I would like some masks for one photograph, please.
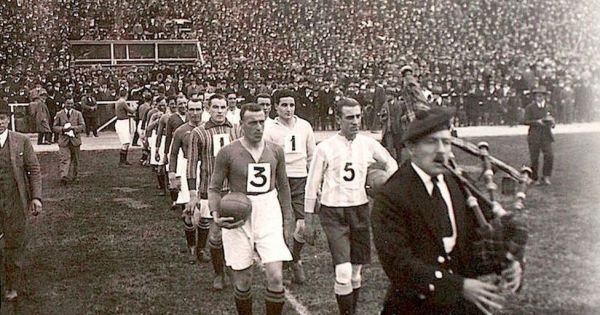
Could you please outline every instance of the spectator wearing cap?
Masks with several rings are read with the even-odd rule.
[[[81,106],[86,128],[85,132],[88,138],[91,132],[95,137],[98,137],[97,127],[98,121],[98,107],[96,99],[92,93],[92,87],[88,86],[84,88],[84,95],[81,99]]]
[[[465,201],[467,197],[456,179],[447,173],[443,165],[448,159],[451,152],[451,112],[440,108],[435,108],[429,111],[422,111],[410,124],[403,138],[411,158],[397,170],[376,193],[371,218],[373,239],[382,267],[390,281],[381,315],[414,314],[486,314],[502,307],[503,298],[498,294],[500,289],[497,285],[480,281],[477,277],[493,272],[475,265],[476,254],[472,249],[472,243],[478,236],[475,214],[467,208]],[[519,262],[513,262],[502,272],[507,290],[514,291],[519,288],[522,277],[522,269]]]
[[[52,131],[49,124],[50,122],[50,114],[48,108],[46,104],[47,93],[45,89],[36,89],[32,95],[32,101],[29,105],[29,116],[33,119],[35,131],[38,135],[37,140],[37,145],[46,145],[50,144],[50,140]]]
[[[525,108],[525,119],[524,123],[529,126],[529,130],[527,138],[530,156],[530,166],[533,173],[532,178],[538,184],[551,185],[550,178],[552,174],[554,161],[553,148],[554,139],[552,133],[552,129],[555,125],[555,120],[553,116],[554,108],[546,102],[546,97],[548,93],[544,86],[540,86],[532,91],[535,100]],[[543,157],[542,181],[539,180],[539,159],[541,153]]]

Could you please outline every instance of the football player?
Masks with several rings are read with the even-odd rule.
[[[368,167],[376,164],[390,175],[397,170],[397,163],[383,146],[373,138],[358,134],[361,122],[361,105],[353,98],[341,98],[337,103],[337,121],[341,128],[339,133],[317,144],[309,170],[306,187],[305,210],[306,221],[305,240],[310,244],[314,243],[314,213],[318,193],[321,189],[320,198],[321,207],[319,213],[320,221],[327,238],[335,269],[334,289],[340,314],[355,314],[361,283],[361,273],[362,265],[370,262],[371,245],[370,236],[369,206],[365,186]]]
[[[242,106],[240,113],[241,123],[244,135],[239,139],[222,148],[217,155],[208,193],[209,206],[215,222],[221,227],[226,264],[233,270],[234,295],[238,314],[252,314],[252,301],[253,253],[257,252],[264,265],[266,280],[265,304],[267,314],[281,314],[285,299],[285,294],[282,276],[282,262],[293,259],[284,241],[282,209],[286,216],[291,216],[291,200],[288,180],[285,168],[285,157],[282,148],[263,139],[265,115],[262,107],[254,102]],[[229,183],[230,191],[246,194],[252,203],[252,209],[249,219],[236,221],[231,217],[223,217],[218,214],[224,180]]]
[[[191,133],[188,154],[187,178],[190,189],[190,201],[185,208],[186,215],[199,216],[197,248],[204,248],[208,238],[211,259],[215,275],[213,282],[213,289],[221,291],[224,287],[224,257],[221,230],[213,221],[208,206],[208,189],[214,169],[216,155],[222,148],[233,140],[232,132],[234,125],[226,119],[227,105],[225,97],[221,94],[214,94],[208,99],[210,117],[209,121],[194,129]],[[197,171],[197,164],[200,164],[200,172]],[[195,184],[199,178],[199,185]],[[228,188],[224,186],[224,192]]]
[[[295,115],[295,101],[294,92],[290,90],[281,90],[275,94],[275,109],[278,116],[270,123],[265,125],[265,140],[270,141],[282,147],[284,151],[286,164],[286,170],[290,187],[295,220],[295,228],[292,239],[292,259],[293,282],[301,284],[305,281],[305,276],[300,255],[304,243],[304,202],[306,181],[308,170],[315,146],[315,139],[312,127],[307,121]],[[262,100],[260,95],[257,100]]]

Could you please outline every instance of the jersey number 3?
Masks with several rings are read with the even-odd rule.
[[[270,182],[271,178],[271,165],[268,163],[250,163],[248,165],[247,188],[247,192],[254,193],[264,193],[269,191],[271,184]]]

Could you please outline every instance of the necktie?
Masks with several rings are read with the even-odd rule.
[[[67,118],[70,119],[70,111],[67,111]]]
[[[435,207],[434,212],[435,219],[439,226],[442,237],[449,237],[453,235],[452,229],[452,225],[449,217],[448,210],[446,203],[443,198],[440,190],[438,186],[438,180],[437,176],[431,178],[434,185],[431,197]]]

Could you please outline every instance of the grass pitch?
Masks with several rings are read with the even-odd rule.
[[[150,169],[137,166],[127,169],[117,169],[118,151],[82,152],[81,181],[78,185],[60,186],[58,179],[58,157],[56,153],[39,154],[43,171],[44,199],[44,214],[30,220],[31,239],[26,269],[25,289],[21,294],[19,303],[8,307],[4,302],[2,313],[37,314],[236,314],[230,286],[221,292],[211,291],[212,269],[209,264],[189,265],[180,214],[168,210],[169,203],[165,197],[157,196],[156,180]],[[600,314],[600,219],[600,137],[596,134],[556,135],[555,152],[555,172],[552,186],[530,187],[525,214],[531,230],[524,288],[510,307],[512,314]],[[308,281],[304,286],[289,285],[287,289],[311,314],[338,314],[333,291],[333,269],[325,240],[323,233],[316,247],[306,246],[303,255]],[[387,282],[374,254],[374,262],[365,269],[358,314],[376,314],[381,306]],[[493,155],[516,167],[529,163],[525,136],[471,139],[488,141]],[[262,274],[257,267],[254,291],[254,313],[264,313]],[[297,314],[289,302],[285,304],[284,314]],[[134,152],[129,160],[137,159],[139,152]]]

